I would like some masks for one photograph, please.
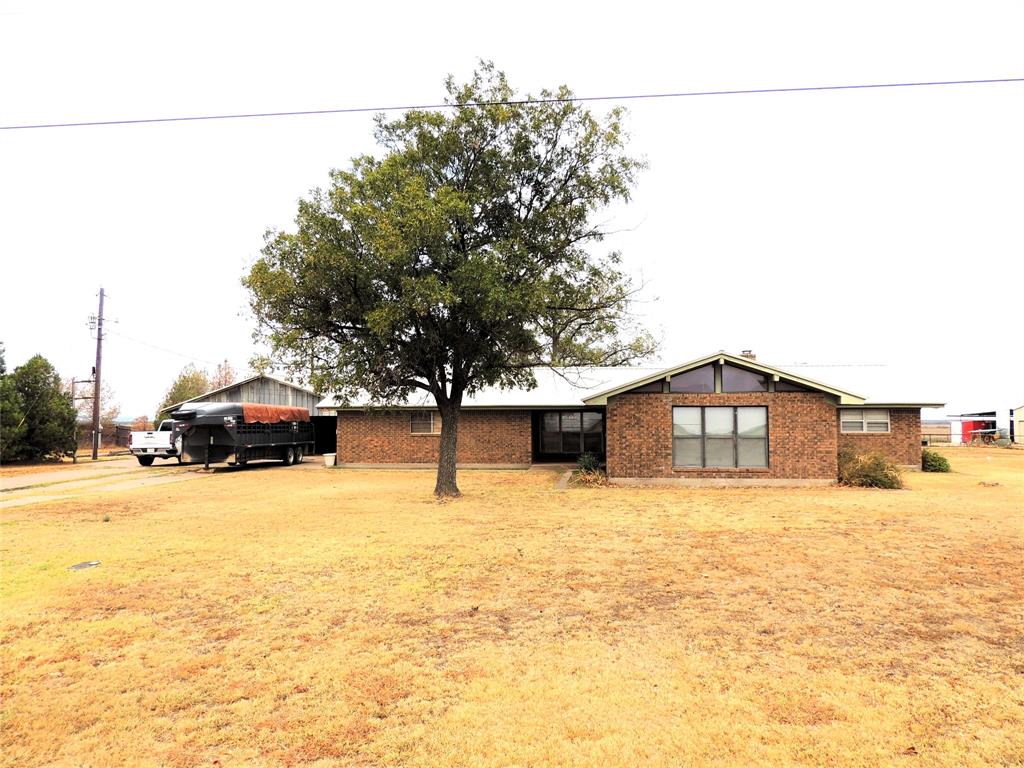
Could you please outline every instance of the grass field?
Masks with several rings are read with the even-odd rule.
[[[462,473],[463,499],[436,503],[430,473],[271,469],[217,474],[171,485],[8,509],[2,514],[2,766],[441,766],[735,766],[739,765],[984,766],[1024,763],[1024,451],[950,448],[953,475],[908,475],[909,490],[813,489],[555,489],[551,473]],[[67,566],[92,559],[102,565],[71,572]]]

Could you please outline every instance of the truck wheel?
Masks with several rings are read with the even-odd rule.
[[[140,465],[148,467],[154,463],[154,456],[145,456],[141,455],[136,457]]]
[[[283,452],[282,458],[285,466],[288,466],[294,463],[295,459],[295,452],[293,447],[287,447]]]
[[[295,447],[295,454],[294,463],[298,464],[302,463],[303,459],[303,447]]]

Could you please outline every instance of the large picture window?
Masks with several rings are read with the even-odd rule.
[[[886,433],[890,432],[889,410],[885,409],[841,409],[840,414],[841,433]]]
[[[684,407],[673,407],[673,466],[685,468],[729,468],[768,467],[768,455],[767,408],[763,406],[719,407]]]

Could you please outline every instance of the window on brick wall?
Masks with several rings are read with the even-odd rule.
[[[440,434],[442,421],[439,413],[434,411],[416,411],[411,414],[410,421],[412,434]]]
[[[768,467],[768,455],[767,408],[763,406],[718,407],[682,406],[673,408],[673,466],[683,468],[729,468]]]
[[[840,417],[841,433],[890,433],[890,424],[889,411],[885,409],[840,409]]]
[[[583,452],[598,454],[603,453],[603,416],[600,412],[582,411],[563,411],[559,412],[546,412],[540,415],[540,452],[546,454],[578,455]]]

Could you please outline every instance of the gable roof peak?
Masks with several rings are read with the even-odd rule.
[[[585,400],[586,405],[606,405],[608,398],[656,381],[669,378],[683,372],[715,363],[728,363],[770,375],[776,379],[783,378],[812,389],[834,395],[839,398],[840,404],[858,405],[864,403],[865,397],[824,384],[773,366],[766,365],[757,361],[752,352],[745,350],[751,356],[737,355],[720,350],[718,352],[675,366],[661,370],[653,374],[639,378],[620,386],[596,394]]]

